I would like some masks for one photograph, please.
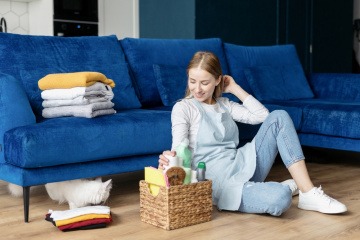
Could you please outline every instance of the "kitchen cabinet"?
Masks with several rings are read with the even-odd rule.
[[[139,16],[138,5],[138,0],[98,0],[99,22],[98,21],[99,29],[99,35],[108,35],[115,34],[118,38],[131,37],[138,37],[139,33],[139,25],[138,20]],[[53,27],[53,0],[36,0],[29,2],[29,33],[32,35],[53,35],[54,32]]]

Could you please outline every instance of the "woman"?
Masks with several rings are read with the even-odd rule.
[[[320,187],[315,187],[309,177],[305,163],[303,153],[291,119],[285,111],[279,110],[270,113],[263,105],[239,86],[231,76],[223,75],[219,60],[215,55],[209,52],[197,52],[193,57],[187,68],[188,82],[186,97],[174,105],[172,112],[172,151],[164,151],[159,158],[159,168],[163,168],[169,162],[164,155],[176,156],[175,149],[183,139],[187,138],[190,142],[189,147],[193,154],[192,169],[196,168],[198,162],[202,161],[206,163],[206,178],[213,180],[213,202],[219,209],[237,211],[248,213],[265,213],[278,216],[285,212],[291,205],[293,195],[300,193],[298,207],[305,210],[311,210],[331,214],[347,212],[346,206],[325,194]],[[288,180],[282,183],[270,182],[264,182],[274,162],[278,152],[294,180]],[[251,124],[262,124],[258,132],[252,141],[241,148],[237,149],[239,141],[237,124],[233,121]],[[226,98],[221,97],[222,92],[231,93],[241,100],[242,104],[233,102]]]

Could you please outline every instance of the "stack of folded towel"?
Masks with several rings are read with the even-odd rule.
[[[112,89],[115,85],[114,81],[107,78],[104,74],[97,72],[76,72],[70,73],[49,74],[38,81],[38,87],[42,90],[41,95],[43,101],[42,105],[44,108],[41,115],[45,118],[50,118],[70,116],[91,118],[102,115],[113,114],[117,112],[113,109],[114,103],[110,101],[113,99],[114,95]]]
[[[107,224],[111,223],[112,219],[109,207],[105,206],[90,206],[62,211],[56,211],[50,210],[46,216],[45,220],[52,222],[54,226],[55,226],[62,231],[85,230],[88,229],[103,228],[107,226]]]

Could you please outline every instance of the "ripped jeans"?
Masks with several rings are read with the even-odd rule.
[[[292,200],[291,191],[289,187],[276,182],[264,182],[273,164],[278,153],[280,153],[282,160],[287,168],[296,162],[304,159],[304,155],[295,129],[292,120],[286,111],[281,110],[277,110],[270,113],[261,126],[255,137],[256,159],[256,169],[254,174],[250,181],[244,184],[241,203],[239,209],[240,212],[251,213],[266,213],[275,216],[279,216],[291,207]]]

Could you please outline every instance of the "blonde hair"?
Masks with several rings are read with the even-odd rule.
[[[220,83],[216,86],[214,91],[213,96],[214,99],[218,98],[222,95],[223,89],[223,84],[222,71],[221,67],[220,62],[217,56],[211,52],[203,51],[198,51],[200,52],[196,52],[190,61],[187,68],[187,75],[189,75],[189,70],[193,68],[199,68],[206,71],[212,75],[217,80],[220,76],[221,78]],[[187,87],[185,95],[185,98],[191,96],[191,93],[188,86]]]

